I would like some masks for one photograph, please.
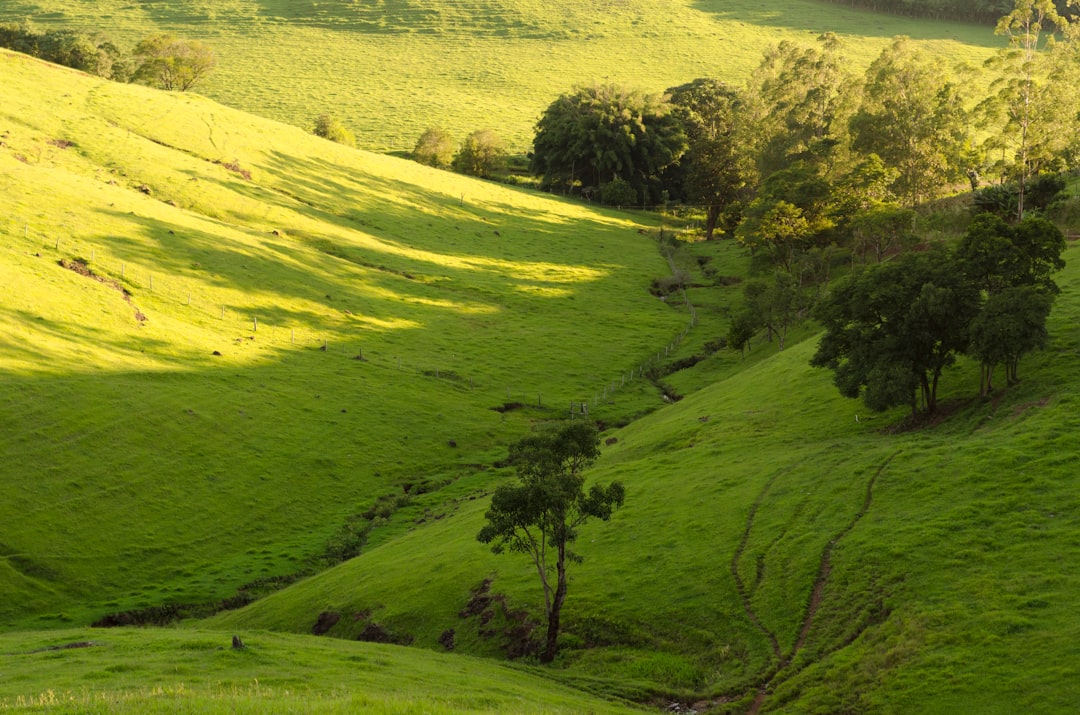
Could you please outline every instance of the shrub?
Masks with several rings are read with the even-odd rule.
[[[452,161],[452,168],[459,173],[485,178],[491,177],[493,173],[503,168],[506,162],[506,153],[501,139],[493,130],[479,130],[468,135],[462,144],[458,153]]]
[[[636,205],[639,201],[638,193],[631,184],[622,178],[616,177],[609,182],[602,184],[600,188],[601,202],[607,205],[618,206],[631,206]]]
[[[439,168],[447,168],[451,165],[454,154],[454,148],[451,136],[443,129],[436,127],[431,127],[424,131],[418,140],[411,154],[412,159],[422,164]]]
[[[337,118],[327,113],[323,113],[317,117],[313,131],[314,134],[323,138],[348,146],[355,146],[355,139],[353,134],[347,129],[341,123]]]

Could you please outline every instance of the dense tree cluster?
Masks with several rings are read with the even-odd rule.
[[[1019,358],[1046,343],[1046,322],[1057,288],[1050,275],[1064,266],[1061,256],[1066,244],[1061,231],[1048,221],[1031,215],[1014,226],[991,214],[981,214],[972,222],[959,245],[951,251],[940,245],[929,251],[905,253],[896,259],[856,271],[839,283],[817,306],[815,314],[826,330],[811,364],[831,369],[840,392],[847,397],[860,397],[874,411],[908,404],[913,411],[935,412],[940,375],[963,353],[980,361],[980,394],[992,392],[995,367],[1004,364],[1008,384],[1016,383]]]
[[[213,50],[203,42],[180,39],[168,34],[161,34],[144,39],[129,53],[125,52],[109,39],[98,33],[84,33],[71,30],[41,30],[31,23],[25,22],[0,24],[0,46],[45,60],[109,79],[122,82],[138,82],[166,90],[186,91],[205,80],[215,67],[216,59]]]

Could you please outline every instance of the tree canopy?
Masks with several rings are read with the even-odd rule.
[[[648,94],[610,84],[598,84],[579,87],[555,100],[545,111],[538,122],[533,144],[531,171],[542,178],[542,187],[568,190],[595,189],[616,178],[626,181],[641,195],[653,188],[658,188],[661,172],[681,157],[687,148],[686,129],[665,96]]]
[[[134,50],[137,66],[133,76],[133,81],[144,83],[165,90],[187,91],[205,80],[216,66],[216,58],[212,49],[201,41],[180,39],[170,34],[161,34],[146,39],[139,43]]]

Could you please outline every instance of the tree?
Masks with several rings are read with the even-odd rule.
[[[839,53],[841,43],[833,33],[826,33],[818,38],[820,49],[804,47],[785,41],[768,51],[754,75],[748,94],[754,114],[754,135],[757,139],[759,169],[764,177],[798,160],[814,165],[827,163],[842,140],[846,131],[845,122],[853,102],[852,89],[857,85],[845,68],[845,62]]]
[[[979,106],[985,123],[993,128],[987,141],[987,150],[1001,155],[998,166],[1002,175],[1016,180],[1018,185],[1016,217],[1022,219],[1026,210],[1025,195],[1029,180],[1043,171],[1059,170],[1066,143],[1075,144],[1075,127],[1062,127],[1062,117],[1076,118],[1076,62],[1057,62],[1061,58],[1072,59],[1074,42],[1066,42],[1058,49],[1053,30],[1059,30],[1067,41],[1072,36],[1069,20],[1060,14],[1054,0],[1015,0],[1014,10],[999,21],[995,32],[1008,38],[1008,45],[987,63],[999,72],[999,78],[990,86],[993,94]]]
[[[792,273],[801,256],[815,245],[826,245],[832,241],[831,231],[836,226],[831,215],[832,185],[820,175],[819,167],[803,162],[797,162],[789,167],[771,174],[764,182],[756,198],[746,206],[743,218],[736,230],[736,239],[755,252],[762,251],[774,265]]]
[[[661,172],[681,157],[688,145],[682,121],[673,113],[671,103],[664,96],[650,95],[609,84],[579,87],[555,100],[545,111],[537,124],[530,169],[535,174],[542,177],[541,186],[548,189],[560,187],[566,190],[594,189],[617,178],[625,179],[641,196],[648,196],[650,189],[659,186]]]
[[[893,189],[907,206],[913,207],[933,197],[945,186],[964,177],[961,162],[970,143],[967,118],[958,86],[948,79],[949,75],[940,63],[932,62],[914,49],[908,38],[900,37],[884,50],[868,69],[860,106],[849,122],[853,149],[866,154],[877,154],[886,166],[897,171]]]
[[[422,164],[438,168],[450,168],[454,154],[454,146],[453,141],[449,133],[438,127],[430,127],[424,131],[418,140],[410,156],[416,161]]]
[[[573,421],[556,429],[525,437],[510,447],[510,460],[516,467],[519,481],[517,485],[503,484],[496,489],[485,517],[487,522],[477,536],[479,542],[493,544],[492,549],[497,554],[507,549],[526,554],[533,560],[543,588],[547,621],[546,644],[540,662],[550,663],[556,654],[561,612],[567,593],[567,565],[582,559],[569,548],[576,539],[579,528],[592,517],[607,521],[624,500],[625,492],[621,482],[613,482],[606,487],[594,485],[586,492],[583,472],[599,456],[599,437],[594,426],[584,421]]]
[[[717,80],[703,78],[668,90],[671,101],[683,121],[688,139],[688,150],[673,167],[666,179],[676,184],[676,192],[688,202],[704,205],[706,213],[705,238],[711,240],[721,215],[728,209],[746,200],[757,179],[753,156],[749,150],[753,143],[746,138],[748,111],[741,93]]]
[[[888,254],[898,252],[917,244],[918,239],[912,231],[916,214],[914,210],[884,205],[859,212],[851,220],[850,224],[853,240],[853,252],[862,256],[864,261],[868,255],[873,255],[876,263],[881,263]]]
[[[323,113],[316,118],[315,125],[312,132],[317,136],[351,147],[355,146],[355,137],[337,118],[328,113]]]
[[[452,161],[452,167],[456,172],[484,178],[488,178],[504,167],[506,160],[506,153],[501,139],[493,130],[479,130],[469,134],[463,142],[457,154]]]
[[[749,310],[745,310],[733,316],[726,338],[728,346],[734,349],[738,349],[742,358],[745,358],[745,353],[750,341],[756,333],[760,324],[753,313]]]
[[[960,270],[982,291],[991,296],[1006,287],[1031,286],[1037,287],[1051,295],[1060,291],[1050,275],[1066,265],[1061,257],[1066,245],[1063,234],[1055,225],[1045,219],[1031,215],[1013,227],[995,214],[984,213],[975,217],[964,234],[957,249]]]
[[[921,407],[929,414],[936,410],[938,384],[942,373],[968,345],[968,326],[980,307],[980,294],[943,249],[905,254],[896,259],[853,274],[817,305],[816,316],[826,331],[810,364],[834,370],[834,382],[845,397],[855,398],[862,395],[864,403],[876,412],[907,403],[915,416]]]
[[[196,40],[179,39],[170,34],[161,34],[142,40],[134,50],[137,65],[132,80],[166,90],[187,91],[203,81],[209,75],[216,65],[216,60],[213,50],[206,44]]]
[[[1045,347],[1047,339],[1046,322],[1052,307],[1052,296],[1034,286],[1025,285],[1007,287],[989,297],[982,309],[972,322],[970,330],[971,341],[970,354],[980,360],[980,394],[986,397],[993,389],[992,380],[995,366],[1000,363],[1005,365],[1007,385],[1018,383],[1017,369],[1019,360],[1026,353]]]

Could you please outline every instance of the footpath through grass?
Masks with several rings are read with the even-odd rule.
[[[933,55],[977,65],[1000,43],[988,27],[889,16],[811,0],[625,0],[619,1],[531,0],[332,2],[182,0],[133,4],[122,0],[102,0],[91,5],[75,0],[7,0],[0,9],[0,21],[32,17],[42,25],[100,29],[131,45],[149,34],[166,31],[208,42],[218,55],[218,68],[202,92],[224,104],[310,129],[319,113],[330,112],[344,121],[362,147],[382,151],[409,151],[426,127],[442,126],[458,139],[477,129],[495,129],[517,153],[530,148],[534,123],[553,100],[575,84],[612,81],[655,93],[705,75],[741,84],[757,66],[765,49],[784,40],[810,44],[823,32],[835,32],[844,38],[853,69],[861,72],[896,35],[907,35]]]

